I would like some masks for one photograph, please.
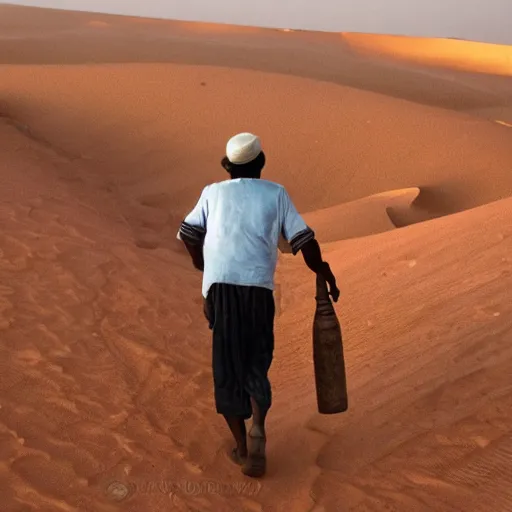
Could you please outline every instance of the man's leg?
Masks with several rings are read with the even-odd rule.
[[[232,459],[238,464],[243,464],[247,456],[247,435],[245,422],[244,418],[236,416],[229,416],[223,415],[226,421],[236,442],[236,448],[234,448],[231,454]]]
[[[268,378],[268,373],[273,359],[274,341],[273,327],[274,323],[275,308],[273,296],[270,291],[258,288],[255,292],[255,302],[254,307],[255,315],[252,327],[252,335],[247,334],[251,342],[251,361],[249,373],[246,380],[246,388],[251,398],[251,404],[253,421],[248,436],[248,458],[242,470],[244,474],[254,477],[262,477],[266,471],[266,436],[265,421],[272,402],[272,391],[270,382]]]
[[[253,411],[253,418],[252,425],[248,433],[247,452],[247,458],[243,466],[242,471],[245,475],[253,477],[260,477],[264,475],[266,471],[266,439],[265,420],[269,407],[262,407],[254,397],[250,397]]]
[[[266,437],[265,426],[265,422],[266,416],[268,412],[268,408],[264,408],[259,405],[254,397],[251,397],[251,403],[253,414],[253,419],[252,426],[250,430],[252,435],[260,437]]]
[[[250,400],[243,386],[244,364],[247,358],[243,341],[243,320],[240,316],[239,303],[240,298],[236,287],[222,284],[216,284],[212,286],[205,307],[205,315],[210,321],[212,325],[212,361],[214,384],[214,394],[217,412],[223,415],[236,442],[236,446],[229,455],[237,464],[243,464],[247,455],[247,436],[245,420],[251,417],[251,407]]]

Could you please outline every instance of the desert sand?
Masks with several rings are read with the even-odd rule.
[[[265,30],[0,6],[0,512],[306,511],[505,512],[512,510],[512,186],[512,65],[509,48],[463,42],[393,39],[370,36]],[[225,455],[232,442],[222,419],[214,413],[210,361],[210,333],[201,312],[200,275],[175,237],[179,223],[207,183],[227,178],[219,164],[228,137],[245,129],[261,135],[267,155],[265,178],[283,183],[318,236],[340,285],[341,297],[336,307],[343,329],[350,411],[328,418],[316,412],[311,340],[315,279],[299,257],[281,253],[277,273],[276,353],[271,373],[275,402],[268,419],[268,473],[263,480],[246,479]]]

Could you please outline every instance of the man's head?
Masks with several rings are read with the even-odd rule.
[[[229,139],[226,148],[226,156],[222,159],[221,164],[228,173],[234,178],[259,178],[262,170],[265,165],[265,155],[261,147],[261,142],[258,136],[248,133],[240,133]]]

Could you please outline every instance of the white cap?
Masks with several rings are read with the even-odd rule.
[[[260,138],[250,133],[240,133],[231,138],[228,142],[226,148],[226,155],[230,162],[237,165],[246,164],[256,159],[262,150]]]

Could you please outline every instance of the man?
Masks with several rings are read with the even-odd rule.
[[[265,422],[272,398],[268,372],[272,362],[274,346],[274,278],[280,234],[290,244],[293,254],[301,252],[307,265],[313,272],[321,275],[329,285],[330,294],[336,303],[340,294],[328,263],[323,261],[319,245],[313,232],[298,213],[284,186],[259,178],[266,161],[259,137],[249,133],[241,133],[231,138],[226,145],[226,154],[221,163],[231,178],[205,187],[196,206],[182,222],[178,235],[187,248],[195,267],[204,273],[202,289],[205,315],[213,332],[212,360],[216,411],[224,416],[236,442],[236,447],[230,455],[235,462],[241,465],[243,474],[254,477],[264,476],[266,466],[265,445],[266,441]],[[253,421],[247,437],[245,421],[252,416]]]

